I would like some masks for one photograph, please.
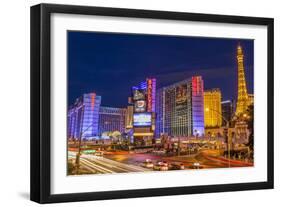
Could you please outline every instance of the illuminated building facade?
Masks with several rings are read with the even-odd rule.
[[[103,132],[110,132],[119,131],[120,133],[124,133],[125,131],[125,125],[126,113],[126,109],[122,108],[104,107],[101,106],[99,112],[99,135],[102,135]]]
[[[134,106],[131,105],[127,107],[126,113],[125,126],[127,130],[129,130],[133,128],[133,120]]]
[[[86,139],[94,137],[98,135],[99,113],[100,106],[101,102],[101,96],[98,96],[94,93],[87,93],[89,94],[85,94],[76,100],[75,104],[69,108],[68,113],[68,122],[67,126],[68,126],[67,132],[68,138],[72,138],[77,139],[81,136],[82,139]]]
[[[171,85],[157,90],[157,99],[156,97],[157,105],[156,112],[157,116],[156,127],[156,136],[158,137],[162,134],[166,134],[170,136],[200,136],[204,134],[204,89],[203,80],[201,76],[193,76],[192,78],[188,79],[175,83]]]
[[[166,123],[165,121],[165,110],[164,106],[165,96],[165,88],[159,88],[161,89],[157,89],[156,94],[156,124],[155,137],[158,138],[163,134],[165,133],[164,126],[168,124],[166,119]]]
[[[248,94],[248,105],[253,105],[254,103],[254,94]]]
[[[129,102],[133,107],[132,117],[130,113],[127,116],[128,121],[126,123],[128,129],[132,123],[134,142],[141,145],[150,145],[154,136],[155,128],[156,94],[156,79],[152,78],[148,78],[142,82],[138,85],[132,87],[132,97],[129,98]],[[131,116],[133,121],[131,123]]]
[[[234,101],[232,100],[221,101],[222,114],[225,119],[230,122],[234,114]],[[226,126],[227,124],[225,120],[222,120],[222,126]]]
[[[80,135],[80,130],[81,122],[83,111],[83,106],[82,102],[76,102],[74,106],[70,106],[72,107],[68,110],[67,119],[67,137],[73,139],[78,139]]]
[[[206,128],[210,128],[221,127],[222,123],[222,115],[221,98],[222,98],[220,89],[217,88],[209,90],[205,91],[204,92],[204,118],[205,126]]]
[[[250,131],[249,131],[247,123],[244,121],[239,121],[235,123],[235,137],[234,142],[237,144],[245,144],[249,142],[249,139]]]

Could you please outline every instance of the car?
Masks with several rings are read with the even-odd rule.
[[[194,162],[192,166],[189,168],[194,169],[201,169],[204,167],[198,162]]]
[[[156,163],[153,168],[155,170],[163,171],[167,171],[169,168],[168,167],[168,163],[164,161],[160,161]]]
[[[152,153],[159,154],[165,154],[166,152],[166,150],[153,150]]]
[[[170,163],[169,166],[169,170],[184,170],[185,169],[185,165],[184,167],[183,163],[179,162],[172,162],[174,163]]]
[[[153,168],[154,166],[153,162],[149,159],[146,159],[142,164],[143,167],[149,168]]]
[[[168,163],[166,161],[162,161],[161,164],[165,166],[168,166]]]

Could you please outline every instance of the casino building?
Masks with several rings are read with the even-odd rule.
[[[116,131],[127,134],[130,138],[131,142],[137,145],[151,145],[161,134],[165,134],[176,137],[181,136],[201,136],[204,132],[204,96],[203,81],[201,76],[194,76],[190,78],[156,90],[156,79],[152,78],[148,78],[131,89],[132,94],[129,98],[127,108],[121,108],[105,107],[101,106],[101,96],[98,96],[94,93],[85,94],[76,100],[75,104],[68,109],[68,128],[67,130],[68,138],[78,139],[82,134],[82,139],[98,139],[105,132],[112,132]]]
[[[156,137],[160,137],[162,133],[169,136],[173,136],[177,137],[182,136],[200,136],[204,134],[204,93],[203,80],[201,76],[194,76],[189,79],[184,80],[173,84],[169,86],[158,89],[156,94],[156,115],[157,113],[156,122]]]
[[[105,107],[101,106],[99,112],[99,133],[100,137],[104,132],[112,132],[117,131],[121,133],[121,134],[125,132],[125,128],[126,110],[127,112],[126,108],[121,108]]]
[[[87,93],[89,94],[84,94],[75,101],[74,105],[71,106],[68,111],[67,120],[67,134],[68,138],[76,139],[80,139],[79,138],[81,135],[82,139],[88,139],[97,136],[98,134],[99,113],[101,101],[101,96],[98,96],[94,93]]]
[[[150,145],[153,141],[155,133],[156,105],[156,79],[152,78],[147,78],[146,80],[137,85],[132,87],[132,97],[129,97],[129,104],[131,104],[131,108],[127,108],[132,110],[128,112],[127,119],[126,128],[132,126],[133,136],[133,142],[137,145]],[[130,122],[131,119],[131,124]]]
[[[84,139],[99,139],[104,132],[117,132],[121,134],[125,132],[125,126],[127,110],[126,108],[121,108],[105,107],[101,106],[101,96],[98,96],[94,93],[87,93],[89,94],[84,94],[76,100],[74,104],[69,108],[67,118],[67,134],[68,138],[75,139],[79,139],[80,135]]]
[[[205,127],[208,128],[218,128],[222,126],[222,108],[221,103],[222,97],[220,89],[216,88],[208,90],[206,90],[204,92],[204,113]]]

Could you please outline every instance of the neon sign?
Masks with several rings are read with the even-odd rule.
[[[203,91],[203,83],[201,77],[202,76],[193,76],[192,79],[192,95],[200,95]]]
[[[156,79],[147,79],[147,111],[150,112],[155,112],[155,102],[156,86]]]
[[[91,109],[93,110],[95,105],[95,101],[96,95],[97,94],[93,93],[91,95]]]

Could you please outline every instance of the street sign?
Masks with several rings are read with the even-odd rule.
[[[83,150],[82,152],[85,154],[91,154],[96,152],[96,150]]]

